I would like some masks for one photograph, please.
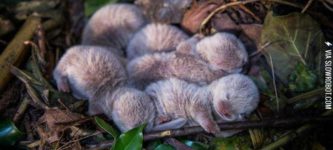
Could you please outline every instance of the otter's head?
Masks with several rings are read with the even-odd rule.
[[[232,74],[215,81],[209,86],[213,99],[213,107],[216,113],[223,119],[229,121],[243,120],[247,116],[254,110],[255,110],[258,105],[259,101],[259,93],[257,88],[253,81],[248,77],[244,75],[238,74]]]
[[[197,55],[198,55],[205,61],[215,70],[223,70],[230,73],[238,73],[242,71],[242,67],[248,62],[248,55],[246,50],[244,46],[240,40],[235,36],[231,34],[227,33],[217,33],[212,36],[207,37],[203,39],[197,44],[196,49]]]

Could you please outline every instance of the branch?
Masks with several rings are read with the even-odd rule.
[[[262,148],[262,150],[269,150],[276,149],[286,144],[294,139],[299,136],[303,134],[307,131],[316,126],[313,124],[306,124],[302,126],[295,130],[288,132],[288,134],[280,138],[274,142]],[[328,110],[330,111],[326,111],[322,116],[328,116],[331,118],[333,116],[330,116],[333,112],[332,110]],[[322,117],[317,117],[320,118]],[[325,118],[327,117],[323,117]]]
[[[13,39],[1,54],[0,57],[0,68],[1,72],[0,75],[0,91],[3,90],[12,77],[12,75],[10,72],[10,67],[8,64],[16,65],[20,65],[25,59],[28,55],[27,55],[29,51],[28,51],[26,46],[22,43],[25,43],[23,42],[29,40],[33,37],[34,33],[37,28],[39,23],[40,23],[41,19],[33,16],[30,16]]]
[[[245,129],[258,128],[281,128],[294,127],[298,125],[310,123],[314,123],[331,122],[333,121],[333,116],[326,116],[325,117],[321,117],[299,118],[277,119],[271,119],[259,121],[250,121],[228,122],[230,123],[222,122],[218,122],[218,124],[221,130]],[[148,141],[158,139],[170,137],[174,137],[191,135],[205,132],[200,126],[197,126],[193,127],[187,127],[182,129],[172,130],[168,130],[159,132],[149,133],[144,134],[144,141]],[[111,146],[113,141],[106,141],[99,145],[95,145],[92,149],[97,149],[110,147]]]

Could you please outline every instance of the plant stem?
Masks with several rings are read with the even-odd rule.
[[[316,126],[313,124],[306,124],[293,131],[289,132],[290,133],[284,136],[272,143],[268,145],[261,149],[264,150],[269,150],[276,149],[286,144],[291,141],[297,137],[301,135],[306,131]],[[332,110],[328,111],[321,115],[323,116],[327,116],[332,114]],[[331,115],[330,117],[332,117]],[[308,123],[310,123],[309,121]]]
[[[285,128],[303,124],[311,123],[332,122],[333,120],[333,116],[321,116],[321,117],[299,118],[276,119],[270,119],[259,121],[250,121],[228,122],[230,123],[222,122],[218,122],[218,124],[221,130],[243,129],[260,128]],[[196,127],[187,127],[182,129],[172,130],[168,130],[159,132],[149,133],[144,134],[144,140],[147,141],[164,138],[171,137],[185,136],[195,134],[202,133],[206,132],[199,126],[194,126]],[[99,145],[97,145],[93,146],[93,149],[97,149],[106,148],[111,146],[113,141],[106,141]],[[278,141],[279,145],[280,145],[284,143],[289,140],[294,139],[290,136],[289,136],[282,140],[283,141]],[[295,132],[303,132],[303,131],[308,129],[307,125],[301,127]]]

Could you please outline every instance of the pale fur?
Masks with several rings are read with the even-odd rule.
[[[196,48],[194,50],[195,57],[196,56],[207,62],[211,67],[212,69],[217,70],[222,70],[226,71],[230,73],[237,73],[241,71],[243,66],[248,62],[248,55],[246,50],[243,44],[237,37],[232,34],[226,33],[215,33],[214,35],[207,37],[204,38],[198,42],[193,44],[196,44]]]
[[[204,36],[200,34],[197,34],[188,39],[184,41],[183,41],[177,46],[176,51],[178,53],[188,54],[196,56],[197,55],[196,48],[197,43],[203,38],[204,38]]]
[[[148,54],[130,61],[127,67],[130,79],[130,83],[139,88],[145,87],[147,85],[152,82],[173,77],[175,77],[183,80],[201,85],[209,84],[212,81],[226,75],[226,72],[219,70],[215,70],[215,71],[211,69],[203,62],[190,55],[179,54],[172,52],[170,53],[162,53]]]
[[[137,90],[133,88],[122,87],[114,91],[111,96],[105,96],[104,112],[109,118],[113,120],[119,129],[124,132],[135,127],[144,123],[148,123],[146,129],[148,131],[153,127],[156,110],[153,102],[147,94],[141,91]]]
[[[82,45],[100,45],[113,47],[117,50],[116,54],[122,56],[124,55],[124,51],[130,39],[134,34],[137,31],[141,28],[146,24],[146,20],[144,16],[142,11],[137,6],[130,4],[109,4],[96,11],[87,24],[84,29],[82,37]]]
[[[104,47],[94,46],[73,46],[67,50],[58,63],[54,71],[53,72],[53,76],[56,81],[57,85],[59,91],[67,92],[72,91],[72,93],[76,98],[83,99],[89,99],[90,105],[94,105],[98,101],[94,98],[97,94],[102,93],[106,90],[110,90],[114,89],[118,86],[125,85],[127,78],[126,70],[125,69],[120,62],[117,56]]]
[[[172,78],[156,82],[149,85],[145,90],[145,91],[152,99],[147,98],[147,95],[139,91],[127,93],[134,90],[124,89],[116,90],[111,99],[116,99],[110,103],[106,103],[106,110],[112,107],[111,111],[104,111],[111,115],[116,124],[123,132],[133,128],[142,123],[148,123],[147,131],[165,130],[176,129],[185,126],[192,126],[199,125],[203,127],[207,132],[212,133],[218,136],[230,136],[237,132],[231,131],[225,131],[221,132],[215,121],[216,120],[234,121],[235,120],[244,120],[243,116],[248,116],[257,106],[259,101],[258,90],[251,79],[243,75],[235,74],[221,78],[215,81],[208,86],[201,87],[176,78]],[[228,109],[233,116],[237,116],[237,118],[230,119],[225,117],[226,110],[221,110],[219,103],[222,102],[226,102],[230,105],[232,109]],[[159,117],[167,118],[166,123],[158,124]],[[133,97],[133,93],[137,93]]]
[[[145,91],[151,96],[155,103],[159,115],[163,116],[164,115],[169,116],[173,120],[179,118],[183,118],[187,120],[187,125],[191,125],[200,124],[207,132],[214,133],[218,132],[219,130],[217,126],[214,122],[213,117],[211,111],[212,110],[209,98],[210,98],[209,93],[206,89],[200,87],[194,84],[190,84],[184,81],[174,78],[170,78],[172,79],[160,81],[152,84],[147,87]]]
[[[148,53],[161,52],[165,52],[174,51],[179,43],[187,39],[188,37],[184,32],[175,27],[171,25],[156,23],[151,23],[146,26],[134,35],[132,39],[131,39],[127,48],[127,55],[128,59],[133,59],[133,58],[141,56]]]
[[[225,120],[231,121],[242,120],[244,116],[248,116],[257,106],[259,102],[259,92],[254,82],[248,77],[244,75],[240,74],[233,74],[224,77],[211,83],[209,86],[211,92],[214,100],[214,107],[218,107],[218,102],[222,101],[227,104],[231,104],[230,105],[227,110],[230,111],[230,117],[220,116]]]

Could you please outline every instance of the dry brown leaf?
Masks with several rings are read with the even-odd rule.
[[[241,29],[229,16],[228,14],[224,13],[217,14],[212,18],[211,23],[212,21],[212,28],[213,28],[217,31],[223,32],[224,31],[236,33],[240,31]]]
[[[70,129],[71,125],[85,118],[83,116],[79,114],[73,113],[67,110],[61,110],[57,108],[50,108],[52,109],[47,109],[43,115],[38,121],[40,125],[45,123],[45,129],[40,126],[38,132],[43,140],[47,141],[48,143],[52,143],[60,140],[63,133],[66,129]]]
[[[263,26],[260,24],[241,24],[240,26],[243,31],[243,35],[244,34],[254,42],[256,46],[258,46],[260,41],[261,34]]]
[[[185,12],[181,25],[183,28],[189,32],[194,33],[198,32],[201,24],[202,22],[210,13],[211,12],[218,7],[218,4],[213,2],[208,2],[205,2],[193,5],[189,10]]]

